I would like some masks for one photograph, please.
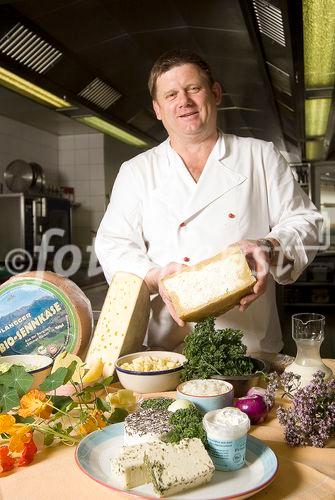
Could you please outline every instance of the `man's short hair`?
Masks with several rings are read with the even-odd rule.
[[[148,85],[150,93],[154,100],[156,96],[156,84],[158,77],[172,68],[186,64],[193,64],[199,67],[204,73],[208,79],[210,86],[212,86],[214,82],[211,69],[206,61],[201,58],[198,54],[187,49],[173,49],[164,53],[157,59],[152,68],[149,77]]]

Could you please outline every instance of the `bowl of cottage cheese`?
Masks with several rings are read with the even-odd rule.
[[[233,402],[234,392],[232,384],[223,380],[209,379],[193,379],[179,384],[177,388],[177,399],[186,399],[193,403],[204,413],[209,411],[223,408],[228,406],[232,406]]]

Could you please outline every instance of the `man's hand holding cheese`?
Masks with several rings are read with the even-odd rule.
[[[117,271],[132,273],[146,281],[151,292],[151,312],[146,341],[146,345],[172,350],[177,349],[193,325],[172,320],[171,313],[178,320],[161,283],[165,275],[175,271],[177,264],[191,266],[217,255],[229,246],[237,243],[257,274],[257,282],[249,281],[250,292],[241,299],[240,306],[232,308],[216,319],[217,327],[242,329],[245,333],[244,339],[249,351],[279,352],[283,348],[275,296],[275,282],[284,284],[295,281],[316,254],[318,231],[322,218],[308,197],[294,180],[289,167],[272,143],[223,133],[217,129],[217,107],[221,100],[221,86],[213,78],[207,63],[194,53],[176,50],[165,54],[157,60],[150,74],[149,85],[156,117],[162,122],[169,136],[166,141],[126,162],[121,167],[115,182],[110,202],[97,234],[95,250],[109,283]],[[272,245],[279,251],[269,262]],[[277,265],[276,258],[285,266]]]

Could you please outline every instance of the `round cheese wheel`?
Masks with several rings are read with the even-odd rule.
[[[63,350],[79,355],[85,351],[92,332],[93,320],[91,305],[89,300],[76,284],[67,278],[49,271],[36,271],[19,274],[11,278],[0,287],[0,355],[23,354],[35,353],[49,355],[53,358]]]

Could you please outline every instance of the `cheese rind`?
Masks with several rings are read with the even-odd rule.
[[[200,262],[193,266],[188,267],[177,273],[165,277],[162,281],[173,304],[178,316],[185,321],[198,321],[210,315],[218,316],[238,304],[241,298],[251,292],[256,281],[252,274],[244,255],[238,246],[232,246],[213,257]]]
[[[148,289],[144,281],[135,275],[123,272],[119,272],[115,274],[108,290],[86,359],[87,366],[90,367],[100,358],[104,364],[103,376],[107,377],[114,373],[115,365],[118,358],[123,355],[142,350],[145,335],[149,318],[150,306],[150,299]]]
[[[76,284],[67,278],[49,271],[34,271],[20,274],[11,278],[0,287],[0,354],[6,355],[15,354],[42,354],[54,357],[63,351],[81,355],[85,350],[92,331],[92,310],[89,300]]]
[[[163,443],[157,443],[155,447],[146,449],[144,455],[144,460],[145,470],[147,477],[147,482],[152,482],[155,493],[160,497],[165,497],[189,489],[193,488],[210,481],[215,471],[213,463],[200,439],[196,438],[182,440],[179,444]]]

